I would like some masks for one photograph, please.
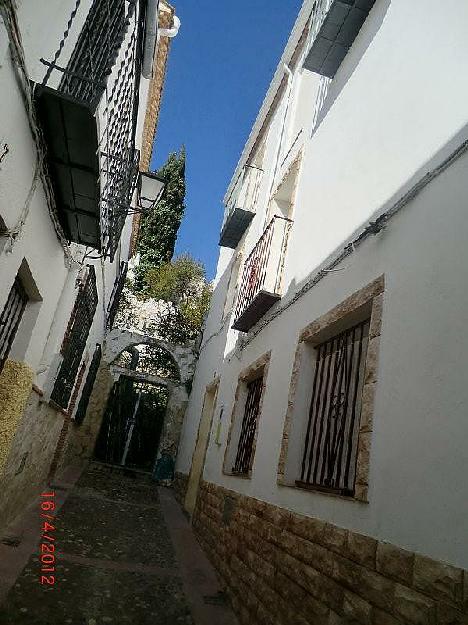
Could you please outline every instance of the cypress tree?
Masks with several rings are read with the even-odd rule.
[[[166,186],[160,201],[152,211],[143,215],[141,220],[139,236],[137,246],[137,250],[140,255],[140,262],[135,271],[135,277],[133,285],[133,291],[142,293],[147,290],[148,286],[146,279],[148,272],[170,261],[173,255],[177,234],[185,209],[185,151],[183,147],[179,153],[171,153],[166,162],[157,172],[166,182]]]

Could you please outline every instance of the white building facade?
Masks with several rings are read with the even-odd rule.
[[[224,578],[242,623],[467,623],[468,608],[468,495],[466,334],[464,328],[468,307],[465,285],[468,262],[466,213],[468,126],[467,108],[468,6],[458,1],[328,0],[316,3],[305,1],[228,190],[213,301],[206,324],[177,463],[178,484],[202,540]]]
[[[161,96],[162,84],[154,86],[159,47],[168,39],[158,39],[158,17],[166,13],[164,27],[170,25],[174,9],[158,1],[99,0],[34,2],[23,0],[3,3],[0,24],[0,188],[0,413],[2,508],[1,524],[13,518],[38,491],[59,461],[60,450],[70,421],[83,419],[107,334],[112,325],[130,254],[133,214],[141,203],[141,169],[148,169],[157,115],[152,108],[152,98]]]

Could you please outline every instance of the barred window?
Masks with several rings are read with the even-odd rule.
[[[102,353],[100,344],[97,344],[94,352],[92,361],[89,367],[88,372],[81,396],[75,416],[75,422],[79,425],[83,422],[88,406],[91,395],[99,368],[101,360]]]
[[[60,90],[81,100],[91,103],[99,100],[104,90],[106,81],[116,60],[118,51],[121,46],[128,25],[125,19],[125,0],[94,0],[60,84]]]
[[[29,299],[23,286],[19,278],[16,277],[9,294],[4,308],[0,317],[0,373],[8,356],[24,312]]]
[[[370,323],[368,319],[316,346],[316,358],[312,382],[312,398],[310,404],[300,475],[300,479],[296,482],[298,486],[336,492],[343,495],[354,496],[357,450],[358,446],[360,409]]]
[[[263,376],[252,381],[247,384],[247,395],[241,429],[235,461],[232,471],[237,474],[248,474],[251,468],[253,459],[253,448],[259,413],[263,384]]]
[[[88,274],[85,282],[79,290],[61,349],[63,360],[58,373],[50,399],[63,409],[67,408],[91,327],[98,301],[95,270],[93,266],[88,266]]]
[[[122,292],[124,287],[128,269],[128,262],[123,261],[120,263],[119,274],[115,281],[107,309],[107,325],[109,329],[112,329],[118,309]]]

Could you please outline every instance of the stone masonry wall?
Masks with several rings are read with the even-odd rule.
[[[187,474],[176,472],[174,476],[173,487],[175,496],[178,502],[183,505],[185,498],[187,490],[189,477]]]
[[[96,377],[86,413],[83,423],[79,425],[72,421],[66,435],[66,439],[63,446],[64,450],[58,462],[57,472],[59,473],[65,469],[68,465],[75,464],[88,460],[93,456],[95,443],[98,435],[109,396],[114,380],[107,364],[102,363]]]
[[[201,542],[222,577],[241,625],[468,625],[468,572],[320,520],[295,514],[287,510],[225,489],[212,483],[202,482],[194,518],[194,525]]]
[[[33,372],[26,363],[6,360],[3,369],[0,374],[0,477],[5,466],[12,442],[32,388]]]
[[[46,483],[64,422],[64,415],[48,404],[41,401],[41,394],[34,390],[30,390],[24,410],[18,422],[6,461],[3,474],[0,480],[0,529],[6,525],[24,510],[26,506],[36,499]]]

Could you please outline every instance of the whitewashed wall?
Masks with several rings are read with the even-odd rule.
[[[0,237],[0,310],[2,310],[14,279],[22,262],[26,260],[42,300],[37,306],[37,315],[34,324],[21,323],[11,351],[11,357],[28,363],[36,373],[35,383],[41,388],[47,384],[51,365],[60,347],[77,292],[75,283],[80,267],[77,263],[69,262],[57,237],[50,218],[41,182],[39,181],[33,196],[28,214],[20,235],[11,248],[6,237]],[[34,176],[36,161],[35,148],[14,70],[6,43],[8,39],[5,27],[0,20],[0,141],[0,149],[5,142],[9,147],[9,152],[0,164],[0,216],[10,230],[18,223]],[[51,60],[60,43],[75,4],[74,0],[51,0],[46,3],[38,3],[32,0],[19,0],[18,5],[18,19],[29,77],[40,83],[46,70],[39,58]],[[84,356],[89,362],[97,342],[102,343],[104,336],[105,312],[119,268],[119,261],[128,259],[132,217],[125,224],[119,249],[113,263],[106,261],[102,268],[99,260],[84,261],[95,266],[99,296],[99,301]],[[81,4],[71,28],[60,64],[66,64],[92,1],[86,0]],[[143,120],[146,111],[149,81],[141,77],[140,102],[136,147],[141,147]],[[84,247],[72,243],[69,249],[74,260],[82,261],[85,251]],[[57,72],[52,75],[51,85],[58,84],[61,75]]]
[[[467,568],[466,520],[468,512],[467,466],[468,390],[466,369],[468,296],[465,287],[468,262],[466,206],[468,157],[464,155],[434,180],[377,235],[364,242],[342,265],[343,270],[330,274],[261,331],[243,350],[237,333],[220,324],[232,250],[221,249],[216,286],[188,411],[176,470],[189,473],[205,388],[218,374],[221,378],[214,424],[223,405],[222,445],[216,445],[212,431],[203,478],[301,513],[313,515],[393,543]],[[304,152],[296,199],[293,227],[286,261],[284,301],[290,298],[330,254],[344,245],[361,226],[439,163],[460,143],[468,138],[468,75],[464,69],[468,60],[468,4],[452,0],[442,4],[434,0],[379,0],[330,86],[320,112],[316,116],[316,100],[326,81],[313,74],[303,73],[292,109],[297,117],[289,120],[289,136],[292,141],[301,127]],[[300,330],[383,273],[386,281],[380,364],[371,457],[369,505],[276,485],[276,473],[294,355]],[[223,475],[221,470],[238,373],[270,349],[272,353],[251,481]],[[267,205],[266,195],[245,238],[246,254],[259,238]],[[267,145],[266,170],[273,171],[274,140],[280,127],[281,105],[273,119]]]

